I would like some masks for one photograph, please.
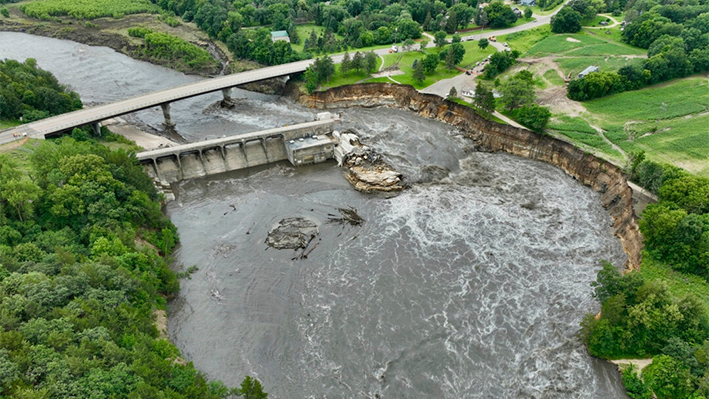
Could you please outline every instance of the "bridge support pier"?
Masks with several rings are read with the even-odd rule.
[[[96,122],[91,124],[92,129],[94,134],[94,136],[99,137],[101,136],[101,122]]]
[[[222,108],[233,108],[235,105],[234,101],[231,95],[232,88],[225,88],[221,90],[223,95],[223,99],[220,104]]]
[[[166,128],[170,129],[175,127],[175,125],[171,119],[170,112],[171,104],[169,103],[164,103],[160,105],[162,109],[164,120],[163,124]]]

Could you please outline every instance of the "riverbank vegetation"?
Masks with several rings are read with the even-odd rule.
[[[182,359],[176,347],[160,335],[155,324],[154,310],[165,309],[167,300],[180,289],[178,279],[168,266],[170,254],[178,240],[176,228],[162,213],[159,194],[133,154],[123,149],[111,150],[99,142],[121,140],[104,130],[104,138],[91,138],[89,128],[76,129],[68,136],[55,140],[30,140],[22,146],[0,154],[0,396],[23,398],[114,398],[147,397],[215,399],[235,395],[258,398],[266,398],[259,382],[248,377],[239,389],[230,389],[217,381],[208,381],[204,375]],[[37,76],[55,85],[57,80],[49,73],[37,69],[30,60],[24,64],[6,60],[2,65],[12,67],[15,73],[0,75],[10,87],[22,85]],[[53,96],[38,96],[36,109],[48,109]]]
[[[644,370],[641,379],[631,372],[624,372],[623,377],[630,396],[634,398],[651,398],[653,394],[662,399],[702,398],[709,396],[707,381],[709,374],[709,290],[706,283],[709,279],[709,179],[695,176],[679,168],[644,160],[644,153],[636,153],[630,169],[631,178],[660,197],[658,203],[648,205],[640,221],[640,229],[644,236],[646,247],[641,271],[629,273],[623,276],[610,264],[605,264],[595,284],[595,296],[602,304],[602,310],[599,317],[589,313],[583,321],[580,335],[593,356],[605,358],[653,358],[653,363]]]
[[[44,0],[22,4],[19,9],[30,17],[45,20],[50,20],[57,17],[65,16],[81,20],[90,20],[103,17],[107,17],[120,18],[126,15],[141,13],[157,13],[159,9],[146,0]]]
[[[162,63],[166,63],[170,67],[177,70],[191,70],[195,69],[205,71],[218,71],[219,63],[205,50],[178,37],[165,33],[159,32],[155,32],[150,29],[141,27],[137,27],[128,29],[128,34],[133,37],[144,39],[144,45],[136,51],[140,56],[158,60]]]

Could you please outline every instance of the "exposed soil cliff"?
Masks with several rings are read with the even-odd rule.
[[[607,209],[613,220],[612,226],[613,232],[620,240],[628,256],[627,269],[638,269],[640,265],[642,245],[642,239],[633,209],[632,190],[628,185],[624,174],[618,167],[581,150],[568,143],[549,136],[542,136],[527,130],[486,120],[475,113],[471,108],[445,100],[434,95],[420,93],[410,86],[394,85],[386,83],[373,83],[339,87],[316,93],[310,96],[300,95],[295,90],[291,91],[301,104],[314,108],[323,109],[359,106],[364,107],[387,106],[411,110],[422,116],[451,124],[467,134],[473,141],[477,150],[493,152],[501,151],[549,163],[562,169],[568,174],[601,194],[601,204]]]

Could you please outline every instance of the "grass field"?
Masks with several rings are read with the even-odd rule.
[[[496,52],[495,47],[489,46],[484,50],[480,49],[478,45],[478,41],[468,41],[461,43],[466,50],[465,56],[458,66],[460,66],[467,69],[471,66],[475,64],[476,62],[481,61],[485,58],[490,54]]]
[[[0,130],[6,129],[9,128],[20,125],[21,124],[20,122],[15,120],[11,121],[5,120],[0,120]]]
[[[646,50],[637,48],[621,43],[617,43],[611,39],[606,39],[586,32],[574,34],[560,34],[548,36],[534,45],[525,52],[523,56],[540,57],[551,55],[587,56],[608,55],[646,55]]]
[[[331,78],[330,82],[327,82],[321,85],[322,89],[346,85],[350,85],[366,79],[372,76],[368,73],[363,71],[357,74],[355,71],[350,71],[346,76],[341,74],[341,64],[336,64],[336,71],[335,75]],[[377,56],[377,65],[376,69],[378,70],[382,63],[381,59]]]
[[[582,26],[587,27],[601,27],[600,23],[601,21],[605,21],[609,18],[608,17],[601,15],[596,15],[592,20],[588,21],[582,21]],[[609,20],[609,25],[613,22]]]
[[[639,58],[628,58],[620,56],[621,57],[582,57],[560,58],[554,59],[566,76],[570,73],[575,76],[589,66],[592,65],[598,66],[601,72],[612,71],[616,71],[624,66],[634,64],[641,64],[643,59]]]
[[[622,93],[582,103],[588,112],[582,116],[603,129],[607,138],[625,151],[644,150],[649,159],[666,163],[671,163],[703,176],[709,176],[709,89],[709,83],[705,77],[690,77],[661,84],[640,90]],[[593,146],[593,141],[572,133],[572,138]],[[636,132],[634,141],[629,141],[626,125]],[[607,143],[599,143],[598,149],[604,150]]]
[[[614,160],[622,160],[622,154],[613,148],[587,121],[582,118],[565,116],[561,115],[551,119],[547,128],[567,137],[573,141],[585,145],[603,153],[608,158]]]
[[[675,271],[669,267],[659,262],[652,260],[650,256],[645,255],[639,272],[648,280],[663,280],[668,286],[673,296],[680,299],[689,294],[695,295],[709,309],[709,283],[705,280],[697,275],[687,274]]]
[[[412,66],[414,59],[419,59],[420,62],[423,57],[423,54],[417,51],[411,51],[406,53],[390,54],[384,56],[385,63],[384,66],[387,67],[394,64],[398,61],[400,70],[401,70],[405,73],[402,75],[393,76],[393,79],[403,84],[411,85],[418,89],[424,88],[442,79],[449,79],[461,73],[457,70],[447,71],[442,62],[439,65],[435,72],[431,75],[426,75],[426,79],[420,84],[413,80],[413,70]],[[430,49],[429,52],[437,54],[437,50]]]
[[[498,41],[503,42],[508,42],[510,48],[517,50],[524,54],[531,48],[552,34],[548,25],[546,25],[541,27],[505,35],[498,37]]]

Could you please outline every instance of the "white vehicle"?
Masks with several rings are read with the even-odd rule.
[[[398,51],[398,47],[395,45],[393,45],[391,49],[391,50],[393,53],[397,53]]]
[[[505,47],[509,47],[507,42],[504,42],[503,45]]]
[[[462,95],[468,97],[475,97],[475,92],[472,90],[467,90],[462,92]]]

